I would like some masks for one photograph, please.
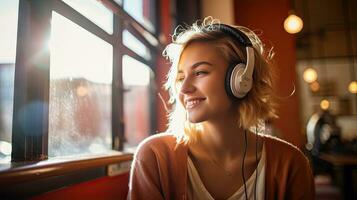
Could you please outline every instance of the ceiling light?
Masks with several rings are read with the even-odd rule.
[[[303,74],[303,78],[307,83],[311,83],[317,80],[317,73],[315,69],[311,68],[308,68],[304,70]]]
[[[330,102],[328,100],[324,99],[320,102],[320,106],[322,110],[327,110],[330,106]]]
[[[285,19],[284,24],[284,28],[288,33],[293,34],[297,33],[301,31],[303,27],[303,22],[301,18],[294,14],[291,14]]]
[[[350,82],[350,83],[348,87],[349,92],[353,94],[357,94],[357,81],[354,81]]]

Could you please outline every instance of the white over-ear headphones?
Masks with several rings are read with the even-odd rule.
[[[222,32],[228,35],[236,41],[237,41],[246,48],[247,59],[246,63],[234,63],[229,66],[226,74],[225,85],[226,90],[229,95],[234,98],[241,98],[245,97],[247,93],[251,90],[253,82],[253,77],[254,65],[255,59],[253,46],[249,38],[242,32],[235,28],[225,24],[214,24],[215,27]]]

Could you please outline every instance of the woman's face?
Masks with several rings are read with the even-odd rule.
[[[188,45],[184,50],[179,61],[178,70],[177,82],[179,86],[179,98],[186,111],[188,119],[191,123],[195,123],[207,121],[221,120],[231,116],[235,113],[232,109],[233,103],[229,97],[228,97],[224,87],[225,76],[228,65],[228,63],[224,57],[212,43],[204,42],[194,42]]]

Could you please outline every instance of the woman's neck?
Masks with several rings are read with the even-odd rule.
[[[202,122],[202,127],[203,129],[201,135],[200,142],[205,148],[209,148],[211,153],[215,154],[216,156],[223,157],[232,157],[239,156],[243,153],[244,139],[245,141],[244,129],[239,127],[236,120],[233,118],[223,118],[214,122],[210,121]]]

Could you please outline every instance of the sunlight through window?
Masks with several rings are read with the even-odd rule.
[[[112,149],[111,136],[111,111],[112,87],[113,49],[112,45],[92,34],[71,21],[55,12],[53,12],[51,32],[50,47],[51,54],[50,61],[50,90],[49,113],[49,156],[61,156],[77,154],[96,153],[100,153]]]

